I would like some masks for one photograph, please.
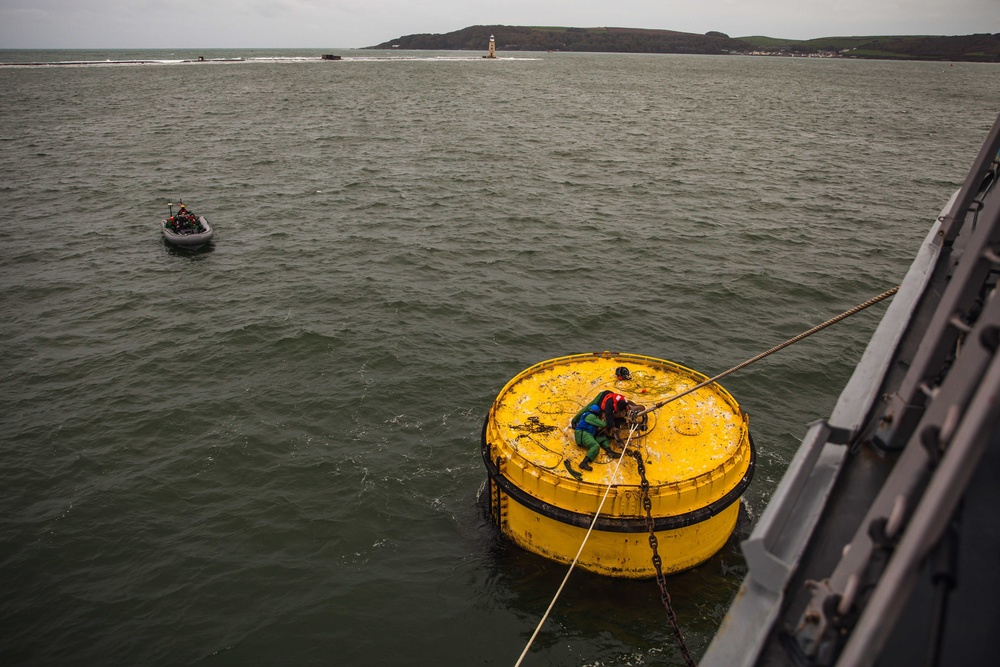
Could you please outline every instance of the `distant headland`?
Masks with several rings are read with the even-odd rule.
[[[757,36],[733,38],[716,31],[700,34],[663,30],[607,27],[585,28],[563,27],[473,26],[449,33],[406,35],[365,49],[451,50],[485,51],[491,35],[495,37],[496,51],[591,52],[784,56],[983,62],[1000,62],[1000,33],[959,36],[879,36],[827,37],[808,40],[794,40]]]

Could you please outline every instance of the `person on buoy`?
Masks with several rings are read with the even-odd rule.
[[[621,413],[627,410],[629,403],[624,396],[612,391],[606,390],[599,393],[592,401],[573,417],[571,424],[574,430],[574,438],[577,445],[588,450],[582,461],[578,464],[581,469],[591,471],[591,464],[603,447],[611,457],[619,457],[620,453],[611,449],[611,442],[606,432],[609,427],[614,428],[616,421],[616,413]]]

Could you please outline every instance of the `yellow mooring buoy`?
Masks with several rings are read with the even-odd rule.
[[[610,483],[612,487],[578,562],[581,567],[606,576],[636,578],[655,577],[639,464],[627,455],[614,475],[618,460],[602,451],[588,472],[577,467],[587,451],[575,443],[571,419],[603,390],[617,391],[631,401],[649,408],[708,379],[702,374],[672,362],[639,355],[606,352],[561,357],[536,364],[514,377],[499,393],[486,418],[482,436],[482,452],[489,480],[484,488],[490,519],[506,536],[525,549],[565,564],[573,561]],[[710,384],[646,414],[644,429],[634,432],[628,447],[640,453],[648,486],[650,512],[664,574],[683,571],[707,560],[726,543],[736,524],[740,498],[752,479],[756,454],[748,430],[749,417],[719,384]]]

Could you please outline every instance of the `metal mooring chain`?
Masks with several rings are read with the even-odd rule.
[[[649,542],[652,552],[652,560],[656,573],[656,579],[661,595],[661,600],[666,610],[669,622],[672,628],[679,648],[688,667],[694,667],[695,663],[692,659],[671,604],[671,599],[666,586],[666,580],[662,570],[662,559],[658,553],[658,540],[655,535],[653,518],[651,513],[652,505],[649,493],[649,485],[645,472],[645,468],[641,453],[634,449],[627,453],[634,458],[636,462],[641,481],[640,487],[642,491],[642,502],[645,513],[645,520],[649,535]]]

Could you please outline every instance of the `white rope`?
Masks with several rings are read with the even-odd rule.
[[[581,555],[584,548],[592,532],[611,489],[615,485],[621,464],[624,459],[637,425],[633,424],[620,456],[613,472],[611,481],[608,485],[586,534],[566,574],[547,609],[539,622],[514,666],[520,667],[529,650],[542,628],[566,584]]]

